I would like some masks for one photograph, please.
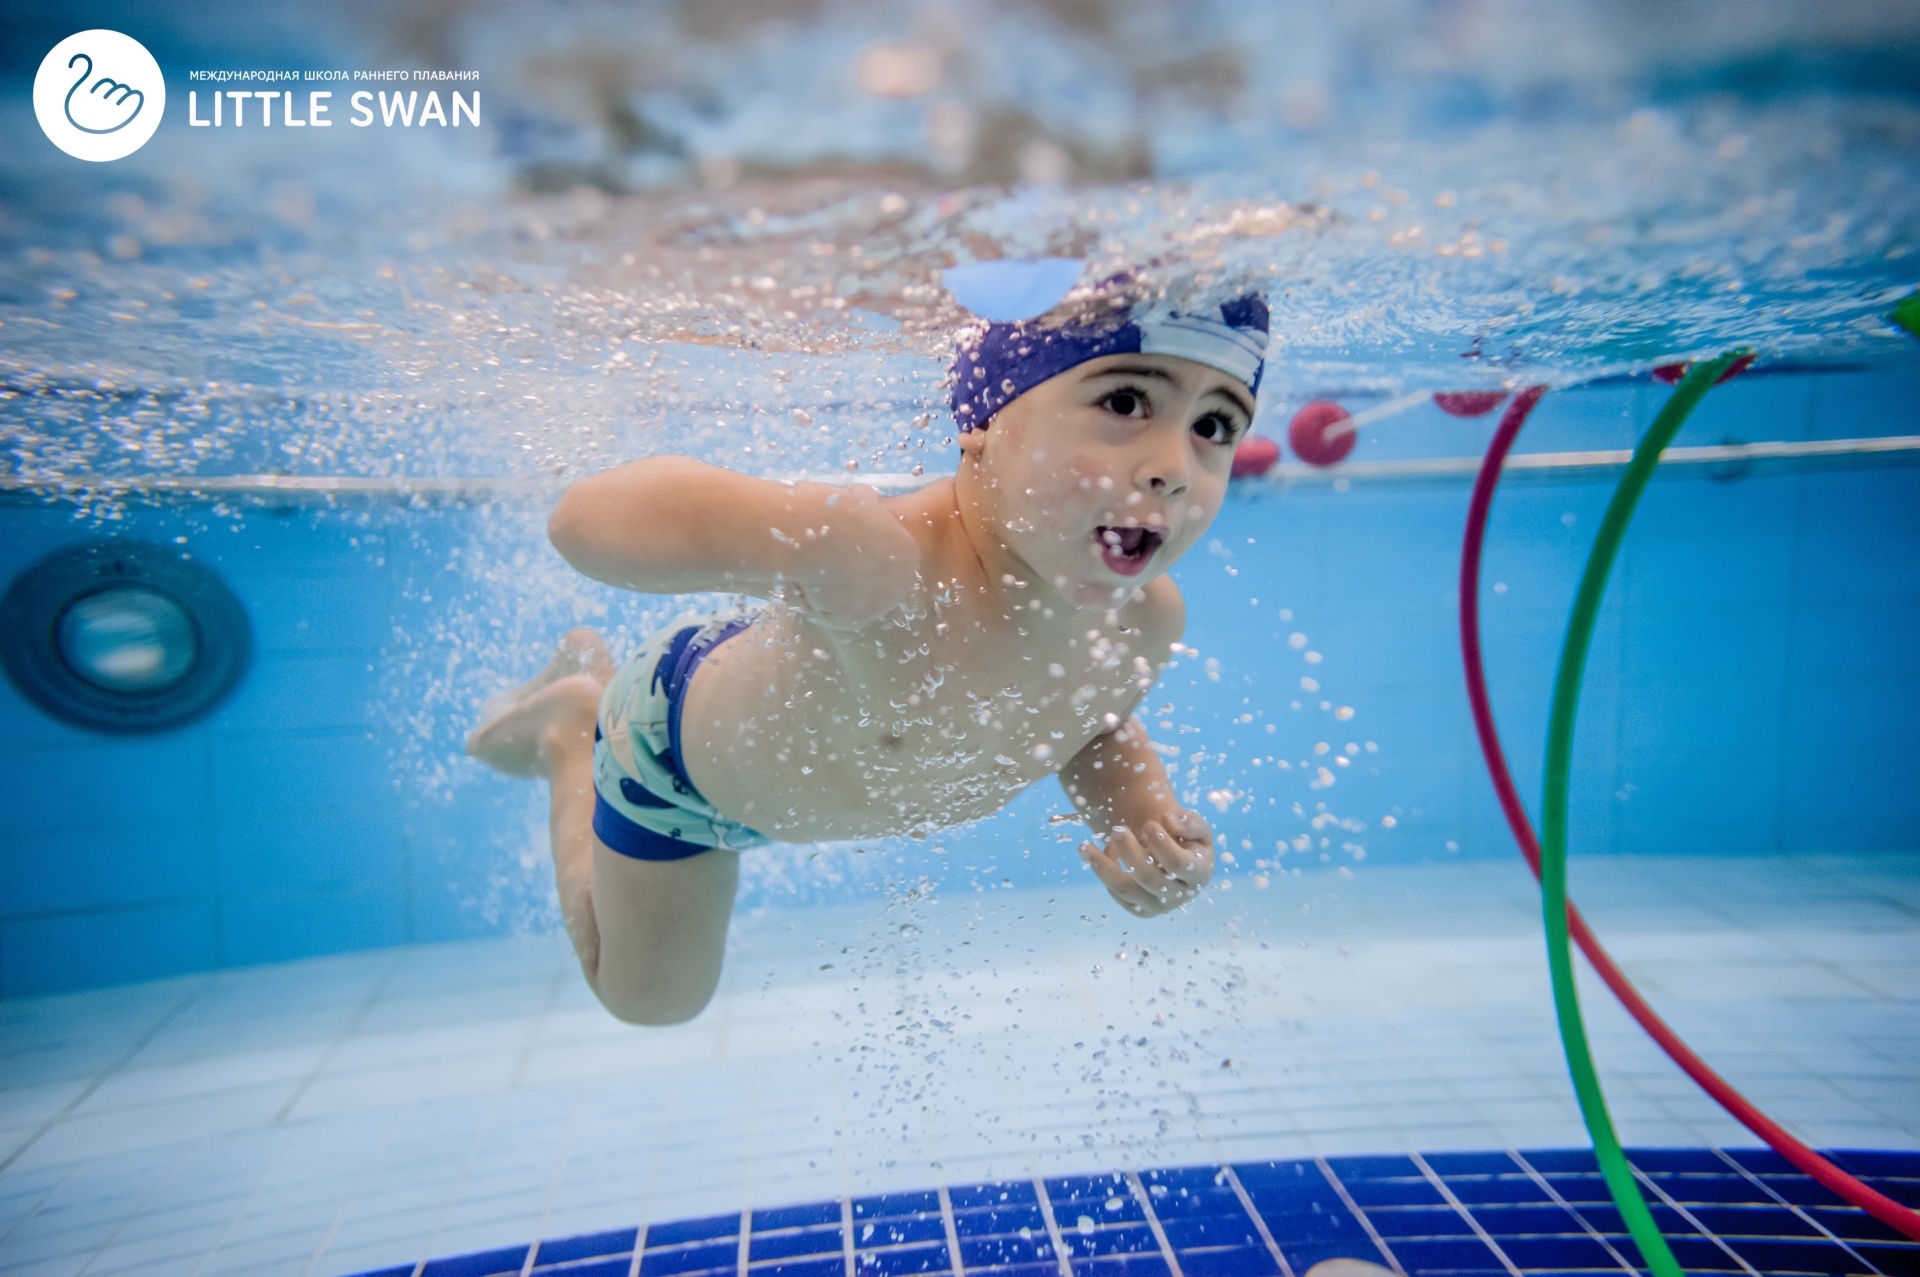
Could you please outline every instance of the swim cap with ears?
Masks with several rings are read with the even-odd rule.
[[[1034,386],[1091,359],[1120,354],[1156,354],[1184,358],[1226,373],[1257,394],[1269,329],[1268,309],[1263,297],[1253,292],[1220,305],[1214,315],[1187,313],[1141,305],[1112,316],[1050,326],[1039,320],[1016,323],[989,323],[963,335],[950,378],[950,404],[960,431],[984,428],[1003,406]]]

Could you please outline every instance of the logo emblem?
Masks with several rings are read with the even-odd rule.
[[[48,139],[68,155],[96,163],[120,159],[140,149],[155,133],[165,109],[165,81],[156,60],[139,41],[110,29],[94,29],[72,35],[58,43],[43,59],[34,82],[33,99],[36,116]]]

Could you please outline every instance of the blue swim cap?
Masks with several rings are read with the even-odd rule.
[[[1260,293],[1249,293],[1222,304],[1212,314],[1183,312],[1143,302],[1130,305],[1117,297],[1106,306],[1107,313],[1049,324],[1046,320],[986,323],[962,335],[951,373],[949,392],[954,419],[962,432],[985,427],[1003,406],[1034,386],[1091,359],[1118,354],[1157,354],[1184,358],[1224,372],[1257,393],[1269,329],[1268,307]]]

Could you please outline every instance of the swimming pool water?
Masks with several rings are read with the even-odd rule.
[[[0,988],[12,996],[372,945],[456,938],[552,925],[543,799],[536,787],[491,777],[458,750],[475,705],[543,663],[555,635],[584,618],[627,645],[692,603],[621,596],[568,574],[543,543],[544,497],[504,498],[231,498],[229,510],[187,496],[135,501],[112,528],[163,547],[176,540],[235,584],[251,617],[259,650],[251,676],[213,718],[161,738],[102,738],[59,725],[0,687],[0,757],[23,784],[7,813],[11,869],[0,890]],[[1629,543],[1590,675],[1576,766],[1574,855],[1900,850],[1910,839],[1915,685],[1907,655],[1920,634],[1920,523],[1913,518],[1916,467],[1889,460],[1730,476],[1681,465],[1656,482]],[[1209,813],[1235,861],[1221,865],[1222,902],[1293,870],[1514,855],[1472,748],[1450,601],[1467,484],[1456,477],[1274,482],[1240,489],[1207,541],[1174,573],[1190,599],[1189,647],[1148,707],[1186,801]],[[1524,794],[1535,792],[1548,679],[1579,563],[1608,491],[1595,477],[1512,478],[1495,503],[1483,612],[1494,698]],[[923,877],[950,894],[1065,883],[1080,873],[1050,789],[1038,787],[999,818],[928,842],[765,850],[747,858],[744,907],[779,909],[910,892]],[[1716,390],[1679,440],[1823,440],[1899,429],[1920,379],[1890,371],[1764,376]],[[1523,451],[1549,454],[1629,446],[1661,398],[1647,381],[1548,394],[1522,439]],[[1425,408],[1363,440],[1361,458],[1473,457],[1491,427]],[[0,508],[0,569],[9,575],[90,533],[64,506],[17,501]],[[91,838],[96,854],[76,866],[54,849]]]
[[[752,472],[916,484],[954,465],[939,378],[960,310],[938,281],[951,264],[1047,256],[1142,270],[1173,297],[1263,287],[1275,320],[1257,430],[1277,440],[1308,399],[1376,407],[1409,392],[1550,386],[1495,508],[1483,607],[1496,710],[1529,796],[1559,629],[1615,465],[1665,395],[1652,367],[1749,343],[1761,360],[1701,410],[1652,488],[1603,616],[1576,749],[1573,895],[1682,1033],[1795,1131],[1911,1199],[1920,1137],[1914,877],[1920,622],[1920,361],[1888,310],[1920,280],[1920,24],[1899,6],[1426,3],[941,3],[292,7],[215,0],[187,8],[86,2],[0,15],[0,116],[19,140],[0,161],[0,582],[65,546],[137,540],[218,572],[249,615],[254,664],[212,716],[158,737],[107,737],[64,724],[0,689],[0,1272],[1060,1271],[1303,1271],[1335,1243],[1411,1272],[1618,1272],[1550,1029],[1532,894],[1478,768],[1460,689],[1451,591],[1467,471],[1493,426],[1418,406],[1367,428],[1339,471],[1284,467],[1236,490],[1209,540],[1179,567],[1191,646],[1147,707],[1182,792],[1220,831],[1221,876],[1191,913],[1145,928],[1116,917],[1076,864],[1050,792],[938,840],[774,849],[752,856],[721,1002],[694,1026],[643,1035],[593,1006],[556,935],[540,795],[477,770],[457,748],[478,703],[531,671],[566,626],[593,622],[629,645],[681,607],[584,585],[545,546],[543,517],[566,481],[633,455],[677,450]],[[439,64],[479,72],[486,127],[455,132],[164,128],[128,161],[79,166],[43,146],[23,89],[45,47],[88,23],[138,31],[184,96],[191,69]],[[1778,1172],[1592,988],[1586,1000],[1614,1108],[1691,1270],[1914,1272],[1916,1256]]]

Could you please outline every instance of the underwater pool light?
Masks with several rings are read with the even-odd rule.
[[[205,715],[227,696],[243,674],[250,654],[251,632],[243,606],[215,573],[178,551],[135,542],[103,541],[60,550],[19,574],[0,601],[0,652],[9,679],[24,697],[57,719],[91,730],[124,733],[166,730]]]
[[[74,600],[64,609],[56,625],[57,649],[70,670],[93,685],[109,692],[150,693],[170,689],[190,674],[198,656],[199,645],[191,617],[174,599],[144,586],[112,587]]]

